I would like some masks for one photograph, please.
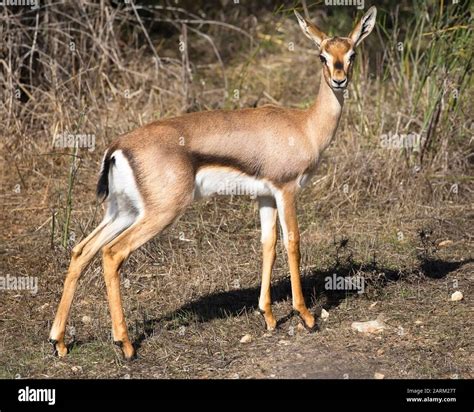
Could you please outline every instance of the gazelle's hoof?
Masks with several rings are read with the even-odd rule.
[[[49,341],[52,345],[53,346],[54,354],[58,356],[59,357],[64,357],[67,355],[68,351],[67,347],[64,343],[63,341],[60,341],[53,339],[50,338]]]
[[[130,341],[124,341],[126,342],[120,341],[114,341],[114,344],[121,348],[123,356],[125,360],[130,361],[134,359],[136,359],[136,353],[134,348]]]
[[[259,313],[264,317],[265,324],[268,331],[273,331],[276,329],[277,323],[276,319],[271,311],[265,311],[261,309],[258,309]]]
[[[304,327],[310,332],[314,332],[318,330],[319,329],[315,318],[307,309],[304,311],[299,311],[295,309],[294,308],[294,313],[298,315],[298,316],[302,321]]]

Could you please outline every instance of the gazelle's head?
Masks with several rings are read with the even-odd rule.
[[[348,37],[329,37],[315,25],[304,18],[298,12],[294,11],[297,17],[301,28],[307,37],[315,42],[320,52],[319,57],[323,65],[323,71],[324,77],[328,85],[335,91],[341,91],[346,88],[351,77],[353,65],[356,54],[355,49],[361,43],[363,39],[369,35],[375,26],[376,14],[376,9],[373,5],[356,25]]]

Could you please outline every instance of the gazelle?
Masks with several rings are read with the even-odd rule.
[[[270,291],[271,275],[276,253],[277,229],[277,215],[281,226],[289,263],[293,306],[308,329],[315,328],[315,319],[306,306],[302,291],[299,268],[300,256],[295,196],[314,174],[320,156],[330,143],[337,129],[343,105],[343,93],[351,77],[356,48],[375,26],[376,9],[372,6],[357,24],[348,37],[329,37],[313,24],[295,12],[301,28],[306,36],[313,40],[320,52],[322,71],[319,93],[314,104],[306,110],[301,110],[269,106],[231,111],[222,110],[194,113],[155,122],[123,135],[108,147],[103,158],[97,189],[99,200],[105,201],[106,211],[104,219],[92,233],[74,247],[61,299],[49,337],[60,357],[66,355],[67,349],[64,340],[66,324],[77,283],[82,272],[97,252],[102,249],[104,274],[112,323],[113,340],[121,346],[125,359],[133,358],[136,352],[129,338],[121,301],[119,268],[132,252],[173,223],[195,199],[221,193],[223,187],[235,186],[258,197],[263,254],[261,292],[258,305],[269,331],[276,327],[276,320],[272,312]]]

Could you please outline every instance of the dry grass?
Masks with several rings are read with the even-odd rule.
[[[126,364],[111,346],[110,323],[99,261],[94,262],[84,274],[75,299],[68,334],[76,342],[66,360],[54,358],[46,339],[59,297],[72,245],[94,227],[102,216],[94,196],[96,174],[103,149],[118,134],[158,118],[188,111],[277,103],[296,107],[309,104],[316,94],[319,65],[293,19],[281,13],[247,13],[223,8],[224,21],[208,10],[205,18],[185,9],[149,11],[117,8],[105,1],[99,4],[82,2],[84,9],[68,4],[45,6],[39,14],[4,8],[0,17],[2,89],[2,221],[1,275],[39,276],[39,292],[0,291],[0,377],[199,377],[372,377],[377,370],[389,377],[472,377],[472,210],[472,110],[468,96],[472,93],[469,50],[462,37],[437,38],[439,56],[444,42],[458,42],[452,53],[460,56],[456,64],[442,69],[430,53],[424,55],[427,60],[415,60],[415,49],[429,50],[424,35],[411,40],[389,17],[404,11],[386,7],[387,23],[361,54],[335,144],[328,150],[312,185],[303,192],[299,202],[305,294],[317,314],[323,306],[331,314],[315,335],[298,329],[298,320],[291,316],[286,260],[280,245],[274,279],[275,314],[283,322],[274,334],[265,333],[262,319],[254,313],[258,295],[260,260],[259,227],[256,206],[246,198],[212,199],[193,206],[173,228],[135,253],[122,269],[124,305],[131,333],[139,348],[139,360]],[[364,295],[324,290],[324,278],[333,274],[361,274],[367,282]],[[387,149],[380,146],[380,135],[387,133],[426,133],[420,150]],[[66,131],[96,135],[95,150],[55,148],[52,137]],[[372,319],[384,313],[391,328],[378,336],[362,337],[351,330],[351,321]],[[397,58],[393,34],[406,39],[403,58]],[[449,302],[449,295],[459,288],[465,299],[459,303]],[[254,339],[247,346],[238,342],[248,332]],[[149,25],[152,20],[171,20],[168,26]],[[188,43],[183,54],[178,47],[180,38]],[[422,82],[427,70],[434,65],[428,81]],[[432,31],[427,21],[419,33]],[[441,247],[439,242],[449,239],[454,243]],[[457,99],[452,98],[453,87],[460,93]],[[239,89],[240,99],[234,99],[233,90]],[[463,25],[454,19],[445,24]],[[190,23],[200,19],[210,23]]]

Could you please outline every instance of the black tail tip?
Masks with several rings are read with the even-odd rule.
[[[96,190],[97,198],[100,203],[104,201],[107,197],[109,193],[109,184],[108,177],[110,166],[113,165],[114,158],[106,155],[103,161],[102,168],[99,177]]]

